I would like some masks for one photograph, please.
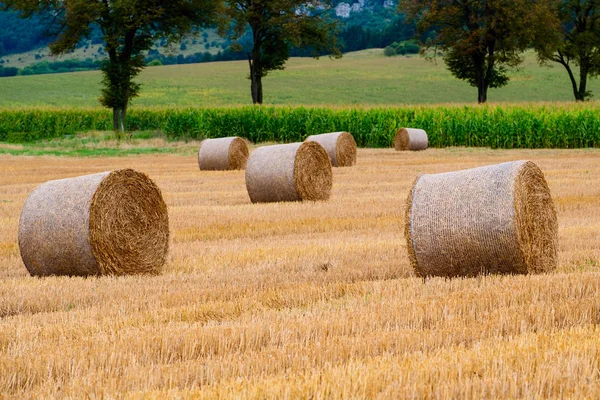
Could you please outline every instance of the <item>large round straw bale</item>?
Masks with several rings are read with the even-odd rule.
[[[81,276],[96,275],[155,274],[160,272],[166,260],[169,242],[169,228],[167,208],[159,189],[147,175],[129,169],[121,170],[47,182],[36,188],[26,200],[19,223],[19,246],[23,261],[30,274],[36,276],[60,275]]]
[[[200,170],[241,170],[245,168],[249,154],[248,147],[244,139],[237,137],[226,137],[228,138],[210,139],[206,139],[201,142],[198,154],[198,162]]]
[[[327,200],[330,195],[332,184],[332,166],[326,151],[319,143],[312,142],[267,146],[256,149],[250,156],[246,170],[246,185],[252,203],[263,202],[296,201],[308,200],[312,201]]]
[[[480,274],[517,274],[538,273],[554,270],[557,264],[557,219],[554,204],[543,173],[532,161],[517,161],[454,172],[419,176],[416,181],[407,199],[405,232],[411,263],[419,276],[474,276]]]
[[[406,128],[402,128],[396,132],[394,142],[394,146],[397,151],[405,151],[409,150],[416,151],[423,150],[427,149],[428,145],[428,138],[427,134],[424,130],[420,129]]]
[[[329,133],[309,136],[306,140],[316,142],[322,145],[328,154],[333,167],[341,167],[352,166],[356,164],[357,150],[357,145],[352,135],[347,132],[336,132],[334,133]]]

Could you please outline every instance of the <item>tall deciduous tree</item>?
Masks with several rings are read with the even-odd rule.
[[[331,6],[331,0],[316,0],[312,1],[300,0],[231,0],[226,2],[227,6],[223,15],[221,26],[221,34],[227,34],[235,41],[239,39],[250,29],[252,36],[252,48],[248,55],[252,99],[254,104],[262,104],[263,100],[262,78],[266,76],[269,71],[284,69],[291,48],[295,47],[310,48],[314,57],[326,52],[336,57],[341,57],[341,52],[338,46],[336,23],[328,17],[327,11]]]
[[[560,28],[555,31],[558,35],[557,40],[536,43],[536,50],[541,63],[554,62],[561,64],[567,71],[576,101],[584,101],[592,95],[587,89],[588,78],[600,75],[600,0],[553,0],[552,3],[557,20],[557,24]],[[574,72],[574,66],[579,66],[579,83]]]
[[[399,9],[406,12],[410,19],[417,20],[417,29],[421,34],[434,29],[437,33],[435,39],[424,42],[426,51],[442,49],[444,59],[450,71],[458,78],[466,81],[478,89],[478,102],[483,103],[487,101],[488,88],[502,87],[508,83],[507,68],[519,65],[522,61],[522,52],[535,40],[544,41],[543,35],[547,28],[547,24],[552,18],[547,0],[400,0]]]
[[[190,32],[196,26],[203,26],[214,22],[220,2],[216,0],[5,0],[0,5],[5,9],[14,9],[22,12],[22,16],[26,18],[36,13],[49,13],[54,17],[51,30],[58,37],[50,46],[51,53],[55,55],[66,53],[74,49],[81,40],[89,36],[94,25],[101,29],[105,43],[105,50],[108,56],[102,67],[103,77],[103,87],[100,99],[101,104],[113,110],[113,124],[115,130],[124,131],[128,104],[139,94],[140,85],[132,81],[145,66],[144,53],[151,48],[155,40],[165,37],[172,42]]]

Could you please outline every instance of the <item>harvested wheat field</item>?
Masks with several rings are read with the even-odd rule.
[[[466,149],[430,150],[412,153],[359,149],[356,167],[334,169],[332,194],[328,202],[252,204],[247,194],[243,171],[200,172],[195,155],[134,156],[117,158],[0,157],[0,355],[0,397],[13,398],[361,398],[599,398],[600,389],[600,150],[499,151]],[[543,275],[491,276],[464,279],[416,278],[410,264],[403,232],[405,200],[416,174],[443,172],[521,159],[533,160],[544,172],[557,207],[559,227],[559,265],[555,272]],[[28,193],[44,181],[130,167],[148,174],[161,189],[169,210],[171,250],[163,275],[95,278],[31,278],[20,259],[17,241],[19,215]]]

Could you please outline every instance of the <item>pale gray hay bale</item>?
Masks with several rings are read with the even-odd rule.
[[[198,162],[200,170],[240,170],[245,168],[249,154],[248,147],[244,139],[237,137],[226,137],[228,138],[208,139],[202,140],[198,153]]]
[[[332,184],[332,169],[330,160],[324,148],[315,142],[296,143],[261,147],[253,151],[248,161],[246,172],[246,185],[252,203],[261,202],[295,201],[310,200],[327,200],[330,195]]]
[[[474,276],[481,273],[534,273],[550,271],[556,268],[558,242],[556,213],[549,189],[542,172],[535,164],[529,161],[518,161],[460,171],[420,176],[416,181],[407,198],[405,233],[411,263],[419,276]]]
[[[427,134],[424,130],[420,129],[406,128],[402,128],[396,132],[394,142],[394,146],[397,151],[405,151],[409,150],[414,151],[425,150],[428,146],[428,138]]]
[[[169,238],[168,214],[160,190],[145,174],[127,169],[47,182],[36,188],[26,200],[19,223],[19,246],[23,261],[30,274],[35,276],[62,275],[80,276],[110,274],[118,275],[160,272],[166,260]]]
[[[329,133],[309,136],[305,141],[313,141],[322,145],[328,154],[333,167],[341,167],[352,166],[356,164],[357,150],[357,145],[352,135],[347,132],[335,132],[333,133]]]

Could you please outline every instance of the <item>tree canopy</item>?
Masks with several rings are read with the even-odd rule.
[[[427,35],[428,39],[424,40],[425,52],[443,50],[443,58],[452,74],[458,78],[467,82],[478,89],[478,103],[486,102],[488,89],[503,86],[508,83],[507,69],[519,65],[522,61],[522,52],[535,40],[542,42],[549,22],[553,20],[546,0],[400,0],[399,9],[407,12],[408,17],[417,21],[418,32],[424,36],[428,32],[435,31],[436,35]]]
[[[536,42],[536,49],[541,63],[555,62],[563,66],[568,74],[576,101],[584,101],[592,95],[587,89],[588,78],[598,76],[600,72],[600,0],[550,0],[558,28],[554,31],[555,40],[550,41]],[[579,67],[579,80],[578,82],[573,70],[574,65]]]
[[[177,40],[197,26],[206,26],[214,21],[220,2],[212,0],[12,0],[7,0],[2,3],[3,8],[21,11],[24,19],[36,14],[52,15],[48,29],[57,37],[50,45],[51,53],[56,55],[66,53],[74,49],[82,39],[89,37],[94,26],[98,26],[102,33],[108,58],[102,65],[104,87],[100,99],[101,104],[113,110],[114,129],[123,131],[125,127],[126,111],[130,101],[138,95],[140,88],[133,80],[145,66],[144,52],[150,49],[156,39],[165,37],[169,40]]]
[[[327,12],[331,5],[331,0],[319,0],[308,2],[304,0],[232,0],[226,2],[226,7],[222,15],[220,33],[229,35],[233,40],[239,40],[249,28],[252,40],[251,48],[247,53],[249,64],[252,100],[256,104],[262,104],[263,100],[262,78],[266,76],[270,71],[284,69],[292,48],[309,48],[312,56],[317,57],[325,53],[335,56],[341,56],[341,51],[338,45],[337,32],[337,25],[334,20],[330,18]]]

